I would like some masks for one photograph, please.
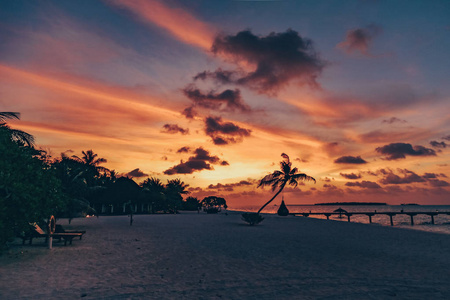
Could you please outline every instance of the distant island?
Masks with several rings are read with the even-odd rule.
[[[330,203],[317,203],[313,205],[337,205],[341,206],[348,205],[387,205],[387,203],[371,202],[334,202]]]
[[[415,203],[403,203],[400,205],[405,206],[419,206],[419,204]]]

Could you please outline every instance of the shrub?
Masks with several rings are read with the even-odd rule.
[[[246,222],[250,225],[253,225],[258,224],[262,221],[264,220],[264,216],[263,218],[259,213],[243,213],[242,216],[242,220]]]

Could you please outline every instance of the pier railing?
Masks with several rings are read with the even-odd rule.
[[[427,215],[431,217],[431,224],[435,224],[434,217],[438,215],[450,215],[450,212],[402,212],[404,211],[396,212],[378,212],[373,212],[304,212],[290,213],[290,215],[307,217],[311,215],[322,215],[326,216],[327,220],[329,220],[329,216],[336,215],[342,218],[342,216],[346,216],[349,222],[351,222],[351,216],[356,215],[367,215],[369,219],[369,223],[372,223],[372,217],[375,215],[386,215],[390,217],[390,222],[391,226],[394,226],[393,217],[397,215],[406,215],[410,216],[412,227],[414,224],[414,216],[419,215]]]

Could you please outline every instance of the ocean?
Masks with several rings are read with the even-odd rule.
[[[414,212],[448,212],[448,214],[441,214],[434,216],[434,224],[431,223],[431,218],[429,215],[419,214],[413,217],[415,225],[411,226],[411,219],[409,215],[404,215],[400,214],[393,216],[393,221],[394,227],[398,227],[416,230],[420,230],[438,233],[450,234],[450,205],[291,205],[287,204],[290,213],[324,213],[332,212],[340,207],[350,213],[363,212],[395,212],[399,213],[403,211],[403,213]],[[391,226],[389,215],[373,215],[371,225],[376,226]],[[351,215],[351,222],[361,223],[365,223],[369,224],[369,217],[366,215]],[[266,213],[276,214],[279,207],[277,204],[274,205],[270,204],[261,212]],[[332,220],[348,222],[347,216],[343,215],[340,219],[338,215],[333,215],[329,217]],[[244,211],[256,212],[260,207],[242,207],[235,210]],[[326,215],[310,215],[309,217],[322,219],[326,219]]]

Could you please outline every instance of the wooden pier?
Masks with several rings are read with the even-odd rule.
[[[333,215],[338,215],[341,219],[343,215],[347,217],[349,223],[351,220],[351,216],[356,215],[367,215],[369,219],[369,223],[372,223],[372,217],[375,215],[386,215],[390,217],[390,222],[391,226],[394,226],[393,217],[397,215],[406,215],[410,216],[411,226],[415,225],[414,224],[414,216],[419,215],[427,215],[431,217],[431,224],[435,224],[434,217],[438,215],[450,215],[450,212],[409,212],[402,212],[404,211],[396,212],[373,212],[321,212],[313,213],[311,212],[307,213],[303,212],[295,213],[290,213],[290,215],[307,217],[311,215],[325,215],[328,221],[329,217]]]

